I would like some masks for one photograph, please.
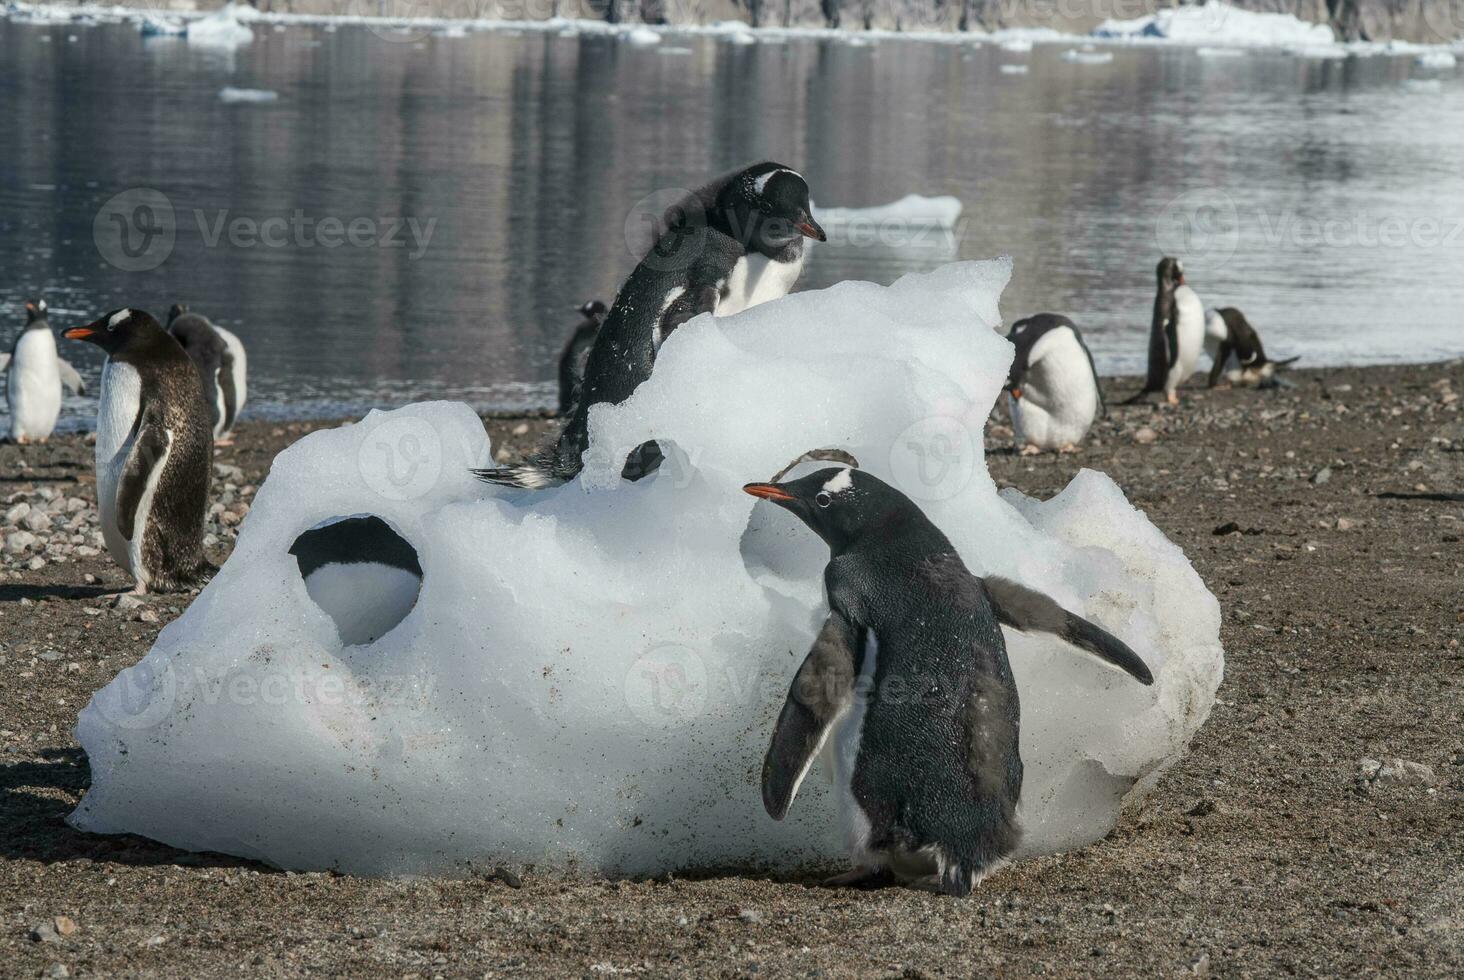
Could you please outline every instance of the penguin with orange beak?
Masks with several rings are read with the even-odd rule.
[[[97,345],[108,355],[102,371],[95,449],[96,487],[104,539],[110,556],[135,579],[135,593],[179,591],[199,584],[214,570],[203,555],[203,539],[212,468],[212,421],[197,369],[181,345],[148,313],[135,309],[117,309],[87,325],[66,330],[64,337]]]
[[[799,278],[805,257],[804,240],[826,241],[826,235],[813,216],[809,187],[801,173],[767,160],[726,174],[681,197],[656,224],[656,240],[620,289],[590,349],[575,409],[555,444],[518,465],[476,472],[486,482],[512,487],[541,488],[565,483],[579,474],[589,441],[588,418],[594,406],[621,404],[650,376],[661,346],[680,325],[702,313],[725,317],[786,295]],[[656,471],[663,455],[652,441],[632,450],[623,467],[623,477],[634,480]]]
[[[791,512],[829,544],[831,559],[825,570],[828,616],[793,681],[773,732],[762,773],[763,804],[775,821],[784,818],[816,756],[831,745],[836,791],[854,870],[829,882],[849,885],[884,877],[962,897],[1012,854],[1020,837],[1015,815],[1024,775],[1018,748],[1020,708],[1001,627],[1052,633],[1148,686],[1154,677],[1140,656],[1107,631],[1063,609],[1049,597],[1003,578],[973,576],[947,538],[905,495],[871,475],[852,468],[828,468],[789,482],[748,484],[743,490]]]

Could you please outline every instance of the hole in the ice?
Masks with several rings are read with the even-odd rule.
[[[344,646],[373,643],[400,623],[414,607],[421,587],[422,571],[415,548],[383,520],[371,514],[330,519],[300,534],[290,548],[311,599],[333,619]]]

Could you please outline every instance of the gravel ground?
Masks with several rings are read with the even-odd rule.
[[[635,883],[530,871],[459,880],[379,880],[282,872],[216,855],[191,855],[138,838],[85,836],[62,822],[89,785],[87,763],[70,731],[90,692],[140,657],[189,595],[116,601],[127,580],[98,550],[90,446],[75,436],[40,447],[0,446],[0,967],[1,975],[567,975],[964,976],[976,974],[1113,975],[1464,975],[1464,503],[1377,495],[1464,490],[1464,361],[1439,366],[1297,372],[1288,391],[1189,391],[1183,408],[1116,407],[1078,454],[1020,457],[992,442],[991,469],[998,482],[1046,497],[1084,466],[1105,470],[1183,548],[1223,605],[1228,677],[1192,751],[1105,841],[1076,853],[1030,861],[992,877],[966,902],[899,889],[847,891],[728,874]],[[218,458],[210,558],[221,562],[274,453],[314,426],[246,424]],[[532,418],[487,420],[495,446],[516,454],[541,439],[551,423]],[[1113,381],[1110,398],[1134,389],[1133,381]]]

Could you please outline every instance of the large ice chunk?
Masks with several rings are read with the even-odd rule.
[[[593,411],[587,467],[577,482],[541,493],[504,493],[474,482],[466,471],[490,459],[481,423],[464,405],[421,404],[306,437],[278,457],[224,569],[138,665],[122,673],[81,712],[77,733],[91,760],[93,786],[71,818],[83,830],[138,833],[186,848],[224,851],[291,867],[383,873],[455,870],[474,863],[529,862],[632,874],[728,864],[783,869],[843,861],[827,780],[810,777],[784,823],[766,817],[758,791],[762,754],[788,685],[825,613],[820,581],[827,548],[791,516],[739,492],[812,447],[842,449],[921,504],[978,573],[1001,573],[1043,590],[1115,632],[1148,660],[1158,681],[1148,689],[1047,637],[1009,637],[1023,707],[1022,752],[1028,769],[1021,810],[1029,853],[1071,847],[1105,835],[1121,807],[1180,755],[1209,710],[1222,671],[1218,606],[1184,557],[1103,475],[1087,472],[1047,503],[996,490],[982,459],[982,429],[1011,359],[1011,346],[992,329],[1009,262],[958,263],[884,287],[856,282],[790,296],[729,318],[698,317],[664,343],[654,376],[626,403]],[[346,645],[336,621],[310,599],[289,550],[307,528],[350,516],[378,516],[416,551],[423,577],[415,607],[374,642]],[[668,458],[656,476],[632,485],[617,479],[625,452],[649,438],[660,439]]]
[[[1102,23],[1091,32],[1094,37],[1135,40],[1163,40],[1184,45],[1213,45],[1255,47],[1321,46],[1334,44],[1336,38],[1330,26],[1302,20],[1290,14],[1243,10],[1216,0],[1202,4],[1164,8],[1152,14],[1128,20],[1111,19]]]

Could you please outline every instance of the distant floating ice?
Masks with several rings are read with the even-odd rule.
[[[622,38],[630,44],[640,46],[648,46],[660,44],[663,36],[658,32],[648,27],[639,26],[623,34]]]
[[[1101,65],[1111,63],[1114,59],[1113,53],[1088,49],[1068,49],[1061,54],[1061,59],[1070,63],[1086,65]]]
[[[1030,39],[1022,38],[1013,38],[1001,42],[1000,45],[1001,50],[1014,53],[1027,53],[1032,51],[1033,47],[1033,43]]]
[[[1002,64],[1000,67],[1000,73],[1008,75],[1023,75],[1028,74],[1029,70],[1028,66],[1024,64]]]
[[[815,205],[815,216],[829,234],[860,225],[871,228],[894,227],[949,229],[955,226],[963,210],[962,202],[954,196],[928,197],[912,193],[896,201],[883,205],[858,208],[831,208]]]
[[[277,101],[279,97],[278,93],[271,90],[225,87],[219,91],[218,96],[221,101],[227,103],[268,103]]]
[[[138,25],[140,34],[145,37],[181,37],[187,33],[187,24],[179,18],[167,16],[152,12],[145,12],[138,18]]]
[[[1129,40],[1164,40],[1187,45],[1270,47],[1329,45],[1336,43],[1330,26],[1303,21],[1289,14],[1268,13],[1247,11],[1213,0],[1201,5],[1167,8],[1150,15],[1130,20],[1107,20],[1092,31],[1094,37]]]
[[[1433,50],[1419,54],[1415,59],[1415,64],[1422,68],[1431,70],[1446,71],[1456,69],[1458,62],[1456,57],[1450,50]]]
[[[466,38],[469,33],[465,25],[460,24],[450,24],[435,32],[435,36],[447,39],[459,39]]]
[[[1402,88],[1406,91],[1418,94],[1430,94],[1443,92],[1444,87],[1442,81],[1438,79],[1408,79],[1403,82]]]
[[[1196,50],[1196,54],[1201,57],[1208,58],[1231,58],[1244,56],[1246,52],[1243,49],[1234,47],[1201,47]]]
[[[251,43],[253,39],[253,31],[239,20],[241,9],[231,2],[210,15],[188,22],[186,36],[190,44],[209,47],[232,49]]]

